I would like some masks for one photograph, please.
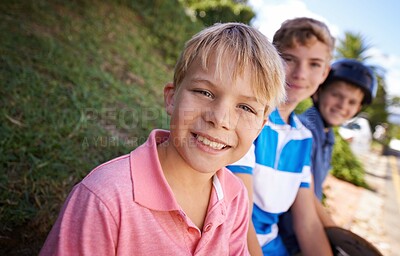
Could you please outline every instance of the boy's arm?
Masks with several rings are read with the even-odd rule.
[[[316,206],[317,213],[321,222],[323,226],[324,227],[328,227],[337,226],[336,224],[326,210],[320,201],[316,196],[314,196],[315,208]]]
[[[246,155],[236,162],[226,167],[230,170],[238,177],[242,180],[246,188],[248,193],[249,203],[249,224],[247,237],[248,247],[249,251],[252,256],[263,255],[262,251],[256,236],[256,232],[252,221],[253,201],[253,175],[252,175],[256,160],[255,155],[255,148],[254,143],[250,148]]]
[[[39,255],[71,255],[75,254],[92,255],[114,255],[116,250],[118,229],[114,220],[107,208],[97,197],[82,184],[77,184],[68,197],[62,209],[56,222],[51,230]]]
[[[253,178],[251,174],[241,173],[235,173],[243,182],[248,192],[249,204],[249,213],[250,211],[249,224],[247,238],[248,247],[249,251],[252,256],[263,255],[261,248],[257,239],[255,229],[253,224],[252,221],[253,199],[253,182],[252,178]]]
[[[300,246],[302,254],[307,256],[312,255],[320,256],[321,255],[332,255],[332,251],[329,242],[325,233],[317,212],[315,205],[314,198],[315,197],[313,191],[309,188],[300,188],[297,195],[293,205],[292,206],[293,223],[296,236]]]

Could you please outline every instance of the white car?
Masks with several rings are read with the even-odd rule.
[[[394,139],[394,138],[390,140],[389,144],[389,148],[393,150],[398,151],[400,152],[400,140],[398,139]]]
[[[363,154],[369,152],[372,139],[372,134],[370,125],[369,121],[365,118],[361,117],[355,117],[342,125],[339,129],[339,133],[343,139],[347,140],[350,144],[350,146],[354,154]]]

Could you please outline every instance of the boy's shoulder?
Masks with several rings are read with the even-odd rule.
[[[293,120],[294,121],[289,121],[293,123],[292,128],[293,126],[294,130],[297,130],[304,133],[305,134],[309,134],[310,132],[308,128],[304,127],[304,125],[302,121],[301,120],[300,116],[293,112],[292,116]]]
[[[264,128],[260,134],[259,138],[257,140],[261,137],[265,135],[268,137],[273,136],[279,136],[277,137],[283,136],[287,139],[292,140],[301,140],[305,139],[312,138],[312,133],[308,128],[304,126],[303,122],[299,119],[298,115],[292,112],[289,118],[289,125],[284,122],[280,117],[279,114],[270,115],[270,117]]]
[[[125,187],[125,183],[131,183],[130,172],[130,155],[128,154],[113,159],[98,166],[91,171],[81,182],[84,185],[93,192],[95,193],[111,189],[113,187],[120,188]]]
[[[300,118],[299,119],[304,126],[312,132],[314,133],[315,130],[319,130],[324,129],[324,122],[321,115],[317,109],[313,106],[308,109],[298,116]]]
[[[129,193],[131,193],[133,185],[132,182],[139,173],[145,173],[141,170],[148,170],[150,176],[154,175],[155,169],[159,170],[156,162],[158,161],[157,150],[156,151],[157,140],[163,139],[169,135],[168,131],[160,130],[153,130],[150,134],[148,140],[128,154],[115,158],[96,167],[80,182],[95,192],[101,193],[106,190],[117,190],[121,192],[124,189],[130,189]]]
[[[234,190],[243,186],[243,183],[241,179],[239,178],[227,168],[225,167],[224,167],[219,171],[218,170],[217,175],[220,180],[220,181],[225,183],[224,185],[229,187],[230,186],[234,187]]]

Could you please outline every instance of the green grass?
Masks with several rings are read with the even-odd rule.
[[[163,109],[163,85],[172,79],[171,59],[179,53],[165,52],[165,46],[159,45],[158,33],[152,33],[150,25],[170,18],[159,16],[157,21],[144,18],[126,1],[39,1],[3,1],[0,7],[0,97],[0,164],[0,255],[32,255],[37,254],[64,201],[72,186],[97,165],[116,156],[129,152],[144,141],[152,128],[168,128],[168,119]],[[183,47],[184,40],[200,26],[190,24],[182,29],[182,22],[174,26],[188,32],[180,37],[181,41],[175,47]],[[179,11],[175,1],[170,1],[170,7]],[[181,16],[175,15],[178,21],[184,19],[184,12],[180,10]],[[151,1],[147,6],[152,13]]]

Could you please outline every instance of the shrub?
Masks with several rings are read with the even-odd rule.
[[[345,141],[338,133],[336,128],[335,131],[335,143],[333,151],[332,162],[332,167],[331,174],[337,178],[347,181],[355,185],[364,187],[368,189],[368,185],[364,179],[365,171],[363,165],[352,152],[350,147],[347,141]]]

